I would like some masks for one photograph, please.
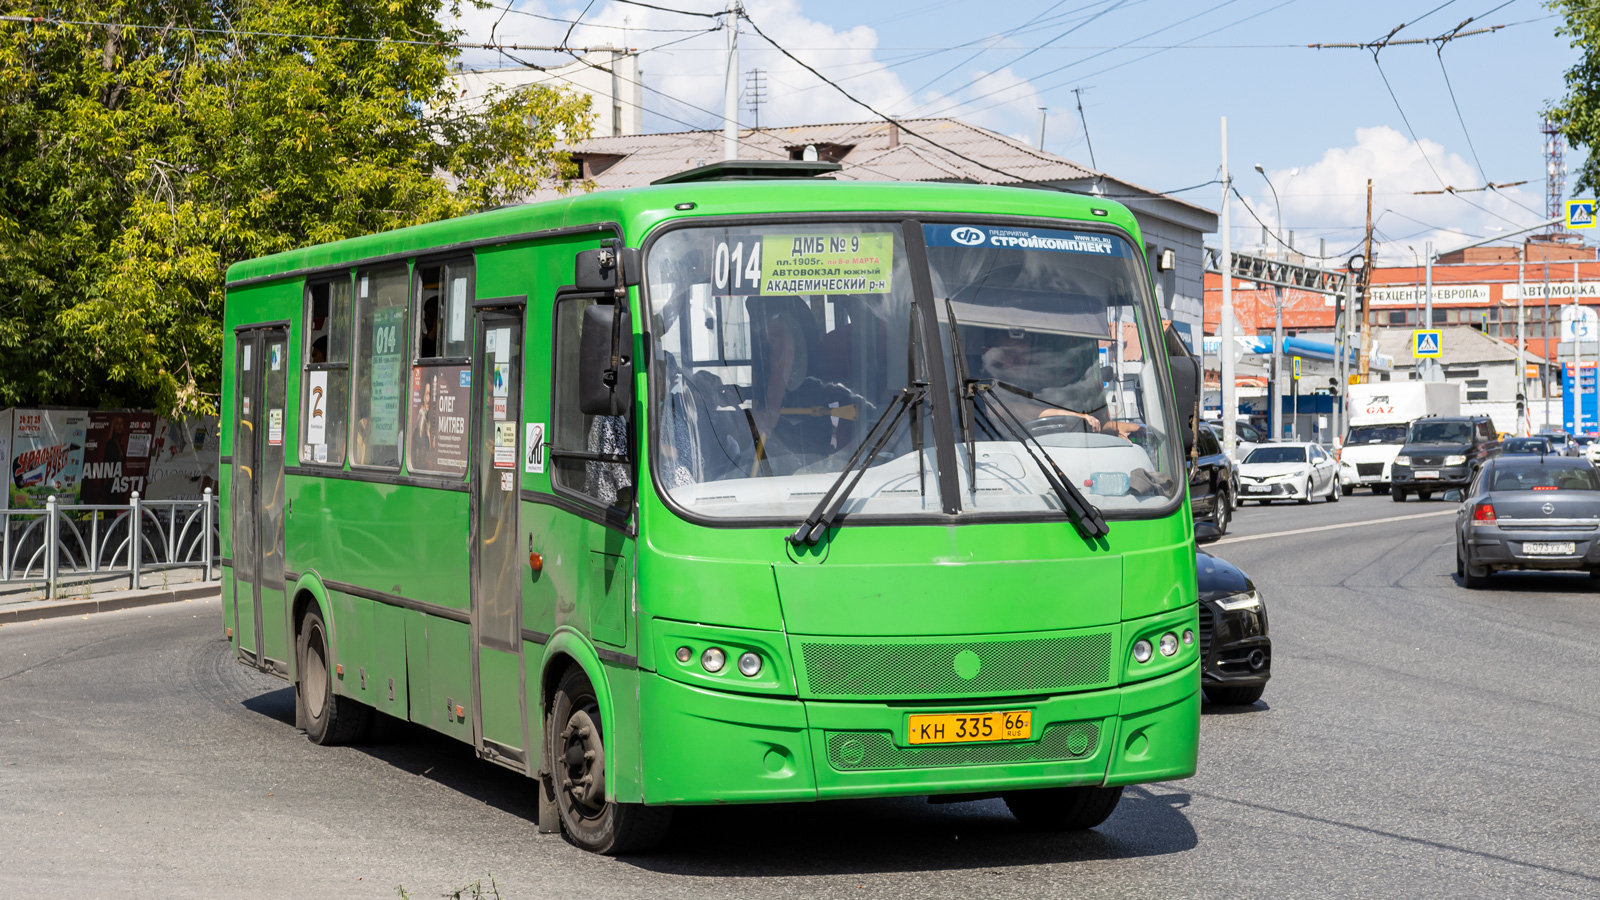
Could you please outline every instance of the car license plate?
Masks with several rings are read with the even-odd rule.
[[[1245,493],[1262,493],[1267,492],[1270,490],[1269,486],[1261,485],[1246,485],[1242,487]]]
[[[1436,470],[1419,470],[1414,473],[1416,479],[1438,479],[1440,476],[1440,472]]]
[[[1031,736],[1031,710],[998,712],[913,715],[909,717],[908,742],[913,745],[968,742],[1029,740]]]
[[[1522,551],[1527,555],[1575,555],[1575,542],[1524,542]]]

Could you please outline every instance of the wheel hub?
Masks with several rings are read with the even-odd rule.
[[[599,728],[586,710],[574,710],[561,736],[560,786],[573,805],[588,814],[596,814],[603,810],[605,804],[604,753]]]

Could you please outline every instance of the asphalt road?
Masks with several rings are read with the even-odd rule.
[[[1250,571],[1268,596],[1276,671],[1263,702],[1248,711],[1208,709],[1203,717],[1201,770],[1194,779],[1130,790],[1107,824],[1087,836],[1043,836],[1019,830],[997,800],[939,806],[908,800],[690,810],[679,816],[674,840],[656,855],[619,860],[593,857],[536,830],[531,784],[472,757],[468,748],[408,727],[385,742],[357,748],[315,748],[293,729],[290,689],[230,662],[214,601],[0,627],[0,897],[394,897],[397,884],[417,898],[435,897],[492,874],[503,898],[584,897],[1425,897],[1600,896],[1600,592],[1585,577],[1512,575],[1477,593],[1455,584],[1450,525],[1449,506],[1358,495],[1336,504],[1242,509],[1231,534],[1212,551]]]

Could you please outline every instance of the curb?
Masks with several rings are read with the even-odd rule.
[[[144,591],[99,599],[90,598],[65,601],[50,601],[20,609],[0,610],[0,625],[53,618],[82,615],[163,604],[174,602],[220,597],[220,584],[208,584],[199,586],[157,591]]]

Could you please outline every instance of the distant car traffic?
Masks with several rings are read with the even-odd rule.
[[[1351,426],[1336,457],[1340,465],[1340,478],[1343,492],[1347,497],[1359,486],[1370,487],[1376,495],[1389,492],[1393,461],[1406,441],[1407,425],[1401,424]]]
[[[1555,453],[1564,456],[1576,456],[1576,445],[1571,435],[1561,432],[1541,432],[1536,436],[1548,438]]]
[[[1215,524],[1221,533],[1226,533],[1238,496],[1237,464],[1222,451],[1220,428],[1208,422],[1199,429],[1197,444],[1197,457],[1190,465],[1190,499],[1194,518],[1198,521],[1209,521]]]
[[[1550,440],[1547,436],[1540,435],[1536,436],[1516,437],[1507,438],[1502,442],[1500,452],[1501,456],[1524,455],[1534,455],[1539,456],[1558,455]]]
[[[1266,607],[1253,581],[1237,567],[1204,551],[1197,551],[1197,570],[1199,589],[1199,629],[1202,687],[1207,700],[1218,705],[1250,705],[1259,700],[1270,677],[1271,651]]]
[[[1466,488],[1482,465],[1499,450],[1500,443],[1491,419],[1486,416],[1422,417],[1409,425],[1406,443],[1392,465],[1391,498],[1397,502],[1404,502],[1409,494],[1414,493],[1422,500],[1429,500],[1433,493],[1455,488]]]
[[[1341,496],[1337,464],[1319,444],[1309,442],[1268,444],[1254,449],[1239,466],[1240,501],[1255,500],[1264,506],[1274,500],[1295,500],[1303,504],[1308,503],[1316,496],[1335,503]]]
[[[1457,519],[1457,574],[1468,588],[1482,587],[1493,572],[1516,569],[1539,570],[1580,570],[1600,579],[1600,480],[1595,468],[1586,461],[1552,456],[1539,457],[1519,455],[1499,457],[1487,464],[1460,507]]]

